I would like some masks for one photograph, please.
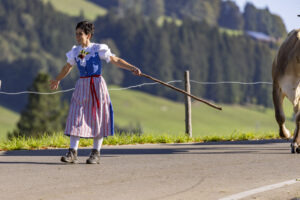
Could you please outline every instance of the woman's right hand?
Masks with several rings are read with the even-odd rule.
[[[142,73],[140,69],[136,67],[131,70],[132,71],[134,75],[139,76],[141,76]]]
[[[60,81],[56,80],[50,80],[50,88],[51,90],[55,90],[58,89],[58,88]]]

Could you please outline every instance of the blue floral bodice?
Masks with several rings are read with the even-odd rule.
[[[79,70],[81,78],[82,77],[83,77],[95,75],[101,75],[102,71],[102,64],[100,58],[97,51],[96,51],[95,56],[90,57],[88,61],[87,59],[86,62],[85,66],[81,65],[81,60],[80,58],[76,59],[77,66]]]
[[[102,44],[92,43],[89,46],[84,48],[80,46],[73,46],[73,47],[66,55],[68,59],[67,62],[71,64],[71,65],[75,65],[76,64],[79,70],[80,74],[81,78],[82,77],[97,75],[101,75],[102,71],[102,64],[101,59],[106,60],[107,63],[110,62],[110,56],[114,56],[106,44]],[[84,56],[80,56],[82,51],[86,53]]]

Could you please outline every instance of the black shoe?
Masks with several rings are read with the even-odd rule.
[[[100,152],[96,149],[92,149],[90,156],[86,161],[87,164],[100,164]]]
[[[67,154],[65,155],[67,156],[62,156],[61,159],[62,162],[70,163],[74,163],[75,164],[79,163],[79,161],[77,155],[77,150],[69,148],[69,150]]]

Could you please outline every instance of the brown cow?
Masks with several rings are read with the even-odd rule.
[[[295,128],[293,140],[291,144],[291,153],[296,153],[294,152],[300,153],[300,139],[299,135],[300,129],[300,101],[300,60],[300,29],[293,31],[289,33],[285,41],[281,45],[277,54],[273,62],[272,70],[273,86],[273,100],[275,111],[275,115],[277,122],[279,126],[279,131],[280,137],[285,138],[290,138],[291,136],[290,132],[285,126],[285,117],[282,105],[284,97],[287,97],[292,103],[294,108],[295,116],[296,128]]]

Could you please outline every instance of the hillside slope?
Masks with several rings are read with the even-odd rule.
[[[144,93],[126,90],[128,91],[110,91],[111,97],[114,107],[116,122],[121,125],[125,125],[130,123],[134,124],[138,122],[143,126],[145,133],[155,133],[182,134],[185,130],[185,118],[184,103],[173,102],[165,99],[152,96]],[[201,103],[193,102],[192,105],[192,126],[194,136],[207,135],[229,135],[235,132],[254,132],[258,133],[277,132],[277,126],[274,115],[273,109],[256,106],[222,105],[223,111],[215,110]],[[290,129],[294,128],[292,120],[292,108],[290,102],[285,102],[287,121],[287,125]]]
[[[8,131],[12,131],[14,129],[15,125],[17,122],[19,118],[19,114],[5,108],[0,106],[0,139],[4,137],[7,133]]]
[[[51,3],[57,11],[58,11],[62,12],[71,16],[79,16],[82,12],[86,18],[93,21],[94,20],[99,16],[101,16],[106,15],[107,11],[107,10],[98,5],[86,0],[62,0],[64,1],[58,0],[41,0],[45,3],[51,2]]]
[[[144,133],[163,134],[184,134],[185,129],[184,108],[184,104],[167,100],[144,93],[131,90],[110,90],[110,93],[115,115],[115,122],[120,126],[136,125],[138,123],[143,127]],[[222,105],[224,111],[217,111],[201,103],[192,102],[192,120],[193,136],[218,135],[229,135],[236,132],[249,132],[263,134],[269,132],[277,132],[277,125],[275,121],[274,113],[272,109],[255,106],[248,106],[244,107],[240,106]],[[0,106],[0,139],[7,131],[11,131],[14,127],[19,117],[19,115]],[[292,120],[292,107],[289,102],[285,102],[287,121],[287,125],[290,129],[294,128]],[[156,88],[161,86],[152,86]]]

